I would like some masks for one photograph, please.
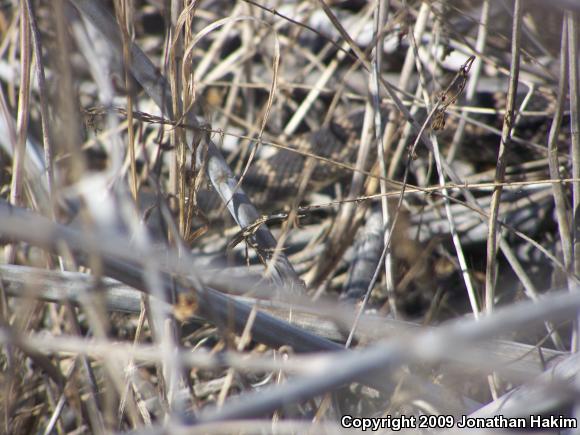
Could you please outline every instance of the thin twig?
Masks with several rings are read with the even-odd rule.
[[[504,120],[497,161],[496,172],[494,180],[497,184],[503,182],[505,177],[506,155],[507,149],[510,145],[511,135],[515,118],[515,99],[519,77],[521,25],[522,13],[523,6],[521,0],[516,0],[514,6],[512,34],[512,43],[511,50],[512,60],[510,70],[510,77],[506,105],[506,113]],[[498,230],[497,225],[502,189],[503,187],[499,186],[494,189],[490,208],[489,233],[487,244],[487,260],[485,294],[485,309],[488,314],[492,312],[495,301],[496,268],[497,242]]]
[[[28,131],[30,86],[31,62],[30,55],[31,49],[29,11],[24,1],[20,5],[20,73],[22,80],[19,88],[16,149],[14,151],[14,155],[12,169],[12,176],[10,188],[10,203],[14,205],[20,205],[22,201],[21,195],[24,176],[24,164],[26,143]],[[10,263],[14,262],[15,256],[15,247],[10,245],[6,247],[6,262]]]

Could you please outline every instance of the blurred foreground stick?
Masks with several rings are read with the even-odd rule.
[[[153,260],[158,268],[166,301],[173,304],[188,296],[194,296],[197,314],[215,324],[232,326],[237,333],[241,333],[246,323],[251,307],[207,286],[215,284],[221,287],[226,285],[226,279],[203,281],[203,288],[198,288],[195,270],[192,270],[191,263],[182,260],[171,252],[164,253],[162,260],[154,252],[141,252],[137,258],[131,242],[121,236],[113,238],[111,235],[85,234],[62,225],[56,224],[45,218],[25,209],[12,206],[4,201],[0,201],[0,238],[16,242],[24,242],[41,247],[56,253],[63,242],[73,251],[78,262],[91,268],[89,257],[94,254],[100,257],[103,274],[142,291],[148,292],[143,265],[149,260]],[[251,335],[257,340],[273,347],[289,345],[297,352],[313,352],[345,349],[340,345],[312,334],[262,313],[258,313]],[[238,278],[236,283],[242,286],[250,284]]]

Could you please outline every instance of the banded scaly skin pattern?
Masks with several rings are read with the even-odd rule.
[[[355,164],[359,147],[364,114],[364,110],[359,110],[349,115],[335,118],[328,125],[315,131],[299,135],[294,140],[289,142],[289,147],[300,152],[296,152],[286,149],[280,149],[273,155],[265,159],[254,159],[241,185],[259,211],[266,213],[282,209],[290,205],[297,194],[302,178],[305,174],[306,162],[311,159],[314,165],[306,192],[317,192],[352,174],[352,170],[331,163],[330,161],[353,167]],[[499,136],[477,125],[467,124],[460,153],[467,155],[466,161],[476,161],[479,165],[489,161],[491,166],[495,164]],[[547,123],[548,116],[522,117],[516,127],[518,137],[541,143]],[[496,110],[499,114],[479,116],[480,121],[497,129],[501,129],[503,101],[503,93],[494,93],[480,96],[486,106]],[[221,220],[226,213],[216,214],[221,202],[214,192],[201,192],[199,196],[199,205],[211,220]],[[459,119],[447,114],[445,129],[438,134],[444,147],[451,142]],[[552,98],[538,95],[525,109],[551,113]],[[367,162],[367,171],[376,160],[376,146],[371,146]],[[300,153],[312,154],[331,161],[316,160]],[[383,125],[387,122],[387,110],[382,108]],[[525,160],[530,157],[527,150],[521,157]],[[513,160],[518,161],[518,155],[514,154]]]
[[[354,165],[358,151],[364,113],[360,111],[353,114],[335,119],[326,126],[315,131],[300,135],[289,144],[289,148],[296,149],[299,153],[286,149],[280,149],[273,155],[268,158],[254,160],[244,178],[242,187],[259,211],[266,213],[281,209],[292,202],[298,192],[301,179],[304,175],[307,159],[313,160],[314,166],[306,192],[316,192],[349,175],[352,171],[329,162],[312,158],[300,153],[309,153],[341,164]],[[198,201],[201,208],[212,222],[224,218],[224,212],[219,216],[215,215],[221,203],[215,192],[200,192]],[[375,155],[373,148],[368,161],[374,161]]]

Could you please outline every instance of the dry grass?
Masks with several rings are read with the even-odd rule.
[[[489,0],[285,2],[24,0],[0,3],[0,233],[4,251],[0,269],[0,433],[344,433],[343,417],[419,418],[434,431],[452,430],[463,417],[577,416],[580,283],[579,209],[580,189],[578,6],[573,0]],[[248,174],[273,153],[289,151],[304,158],[302,172],[282,210],[271,204],[253,204]],[[355,160],[344,161],[293,145],[302,138],[354,113],[361,119]],[[310,181],[321,168],[333,167],[345,176],[316,189]]]

